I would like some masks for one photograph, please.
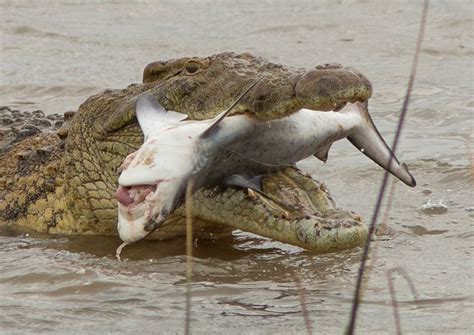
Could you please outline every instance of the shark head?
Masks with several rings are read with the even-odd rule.
[[[186,115],[166,110],[156,102],[152,96],[146,94],[139,97],[136,104],[136,114],[145,138],[143,145],[136,151],[127,156],[120,168],[119,186],[116,192],[116,196],[118,203],[118,231],[122,240],[129,243],[139,240],[158,227],[179,204],[185,187],[184,181],[189,178],[195,166],[193,158],[196,138],[183,131]]]
[[[136,113],[139,124],[144,134],[144,143],[138,150],[127,156],[120,168],[119,186],[116,192],[116,196],[118,203],[118,230],[120,238],[125,242],[130,243],[140,240],[161,225],[171,212],[182,203],[188,184],[205,166],[212,149],[208,139],[213,137],[219,130],[219,124],[251,89],[262,79],[260,78],[242,93],[232,105],[214,119],[201,121],[194,121],[186,120],[187,115],[165,110],[151,95],[143,94],[136,101]]]

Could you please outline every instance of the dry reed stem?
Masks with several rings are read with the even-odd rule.
[[[388,169],[385,171],[378,195],[371,222],[369,227],[369,231],[366,243],[364,247],[358,274],[352,307],[350,321],[346,331],[347,334],[354,334],[358,310],[361,298],[360,298],[365,269],[370,249],[371,240],[375,230],[375,227],[385,193],[389,175],[388,171],[390,168],[391,162],[390,160]],[[408,108],[409,102],[415,79],[417,66],[426,23],[426,19],[429,5],[429,0],[425,0],[423,7],[420,24],[413,61],[407,89],[395,135],[391,149],[392,149],[393,155],[395,154]]]
[[[386,207],[384,215],[382,222],[383,225],[386,225],[388,221],[388,217],[392,207],[393,203],[394,195],[396,187],[396,182],[395,178],[392,182],[389,194],[386,205]]]
[[[405,279],[409,286],[411,292],[415,301],[419,300],[419,295],[417,291],[413,281],[404,268],[400,267],[395,267],[391,269],[386,272],[391,275],[392,273],[396,272],[400,274]]]
[[[377,260],[378,250],[378,245],[379,244],[375,243],[370,251],[370,264],[366,268],[366,272],[363,279],[361,289],[361,294],[360,299],[363,299],[364,293],[367,287],[370,276],[374,267],[375,261]],[[390,212],[393,202],[396,185],[396,181],[397,180],[393,179],[386,206],[383,220],[381,225],[386,225],[388,221],[389,212]]]
[[[398,303],[396,298],[394,285],[393,280],[391,276],[392,272],[388,271],[387,270],[386,274],[390,293],[392,310],[393,310],[395,325],[397,335],[401,335],[402,334],[400,317],[398,307]]]
[[[191,310],[191,295],[192,273],[192,254],[193,242],[192,219],[192,195],[193,181],[191,180],[187,183],[185,204],[186,220],[186,304],[185,331],[185,335],[190,335]]]
[[[363,279],[361,290],[361,299],[363,299],[363,294],[367,287],[370,276],[374,267],[375,261],[377,260],[378,250],[378,245],[375,241],[371,251],[370,250],[371,262],[367,267],[365,275]],[[387,225],[388,219],[389,214],[392,207],[396,185],[396,180],[393,179],[390,190],[385,209],[384,216],[382,221],[382,225]]]
[[[378,248],[379,244],[375,240],[373,246],[370,251],[370,264],[366,268],[365,274],[362,280],[360,299],[361,301],[364,297],[364,292],[366,291],[369,280],[373,269],[374,269],[378,254]],[[394,194],[396,187],[397,180],[393,179],[390,190],[385,209],[384,216],[382,221],[382,225],[386,225],[388,221],[388,217],[391,210],[393,204]]]
[[[292,275],[294,281],[297,288],[298,295],[300,302],[302,312],[306,328],[308,335],[312,335],[313,331],[312,330],[312,325],[308,310],[307,309],[306,298],[306,294],[304,289],[301,284],[301,282],[297,274],[293,272]]]
[[[394,281],[391,275],[395,272],[397,272],[403,276],[409,285],[411,291],[415,301],[419,299],[419,295],[418,294],[415,286],[412,280],[403,268],[399,267],[390,269],[386,273],[387,279],[390,292],[392,309],[393,310],[394,318],[396,329],[397,334],[400,335],[402,334],[401,327],[401,321],[398,308],[398,302],[396,298],[395,292]]]

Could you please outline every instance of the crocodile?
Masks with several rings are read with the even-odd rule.
[[[14,132],[22,136],[7,138],[1,149],[0,184],[0,225],[16,231],[34,231],[52,234],[117,235],[117,202],[115,198],[119,168],[126,156],[138,149],[143,142],[143,136],[135,115],[135,104],[137,97],[146,92],[156,98],[166,109],[187,114],[189,119],[203,120],[215,117],[229,105],[244,88],[265,73],[263,81],[234,107],[233,114],[251,114],[262,120],[272,120],[285,117],[303,108],[325,111],[342,109],[347,103],[367,102],[373,91],[368,79],[355,69],[337,64],[326,64],[307,69],[287,67],[247,53],[239,54],[227,52],[205,57],[190,57],[154,62],[144,68],[142,83],[129,85],[126,89],[106,90],[87,99],[75,113],[68,113],[57,131],[50,127],[48,131]],[[337,208],[325,185],[293,166],[263,177],[261,194],[248,189],[218,186],[202,188],[192,196],[193,231],[197,238],[219,238],[239,229],[318,252],[325,252],[346,249],[363,244],[367,236],[367,229],[360,216],[352,212]],[[185,209],[179,206],[148,239],[164,240],[185,235]]]

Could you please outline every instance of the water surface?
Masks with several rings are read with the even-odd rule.
[[[383,135],[391,141],[406,88],[421,11],[421,3],[412,1],[379,2],[359,1],[242,1],[237,5],[221,1],[24,1],[0,1],[0,105],[56,113],[74,110],[88,97],[107,88],[122,88],[133,82],[139,82],[144,66],[153,61],[185,56],[204,56],[223,51],[250,52],[287,65],[309,67],[322,63],[337,62],[357,67],[373,82],[374,94],[370,102],[371,113]],[[406,333],[473,333],[473,261],[474,211],[472,162],[474,150],[472,141],[474,96],[472,1],[432,1],[413,97],[398,154],[408,165],[419,183],[415,189],[396,183],[393,205],[385,223],[387,234],[378,237],[370,262],[372,266],[358,325],[360,333],[394,333],[394,325],[386,276],[388,270],[401,266],[414,282],[420,297],[415,300],[401,274],[393,274],[399,302],[402,328]],[[93,333],[182,333],[184,325],[185,259],[184,240],[155,243],[145,241],[124,250],[125,262],[119,263],[114,257],[119,238],[2,235],[0,239],[0,333],[88,334]],[[232,238],[215,242],[198,241],[195,248],[192,317],[192,333],[265,334],[305,333],[305,328],[295,275],[301,281],[314,333],[342,333],[348,319],[360,253],[359,249],[322,256],[237,231]],[[327,165],[310,158],[299,165],[317,178],[326,182],[339,206],[359,212],[369,221],[383,171],[348,144],[341,142],[333,146]],[[441,201],[448,209],[439,211],[422,210],[424,203]]]

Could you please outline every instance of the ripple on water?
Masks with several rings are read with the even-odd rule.
[[[13,27],[7,30],[7,33],[10,33],[14,35],[25,36],[25,35],[38,38],[51,39],[56,39],[68,41],[75,42],[79,41],[79,37],[70,35],[62,34],[57,32],[45,31],[40,30],[30,26],[21,25],[22,26]]]
[[[195,55],[206,55],[231,49],[256,53],[279,62],[301,66],[312,66],[320,62],[340,62],[358,68],[370,78],[374,87],[371,112],[384,137],[393,136],[406,88],[419,19],[420,2],[393,3],[356,1],[330,2],[298,1],[297,5],[278,2],[245,1],[236,6],[230,2],[208,1],[205,6],[198,2],[161,1],[157,7],[145,2],[114,1],[101,4],[86,2],[58,2],[53,6],[45,6],[34,0],[1,3],[2,59],[0,63],[0,105],[28,103],[28,108],[54,113],[74,109],[89,97],[108,87],[120,88],[139,80],[143,66],[152,61]],[[393,316],[386,279],[386,270],[401,265],[411,275],[421,297],[415,300],[404,282],[395,281],[403,332],[467,333],[472,330],[472,210],[472,179],[465,142],[472,130],[472,46],[470,4],[457,1],[437,2],[430,10],[420,63],[399,154],[407,163],[422,187],[413,190],[397,184],[387,225],[394,228],[391,241],[376,241],[370,261],[373,265],[364,296],[359,322],[360,332],[384,333],[393,330]],[[144,242],[126,248],[123,253],[126,262],[118,263],[113,254],[120,242],[117,238],[23,238],[0,236],[0,333],[101,333],[181,333],[184,318],[185,260],[184,240],[156,243]],[[273,333],[305,333],[298,291],[293,274],[300,278],[315,333],[341,333],[347,321],[360,254],[359,249],[331,255],[316,255],[244,233],[238,233],[232,238],[214,243],[198,241],[194,261],[192,332],[225,332],[229,335],[259,331]],[[346,150],[338,142],[332,150],[327,165],[310,163],[308,170],[317,178],[325,181],[340,206],[361,212],[369,221],[382,172],[351,147]],[[426,215],[418,210],[431,199],[443,199],[450,209],[441,215]],[[228,25],[237,15],[242,29],[215,29]],[[358,17],[365,18],[363,24],[353,25],[350,32],[342,22],[351,22]]]

